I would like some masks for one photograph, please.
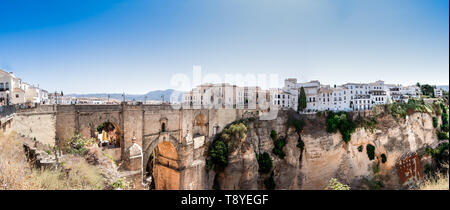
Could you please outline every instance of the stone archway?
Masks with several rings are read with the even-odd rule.
[[[204,114],[202,113],[201,113],[197,115],[196,116],[194,120],[193,129],[193,133],[194,137],[197,136],[206,136],[207,132],[207,120]]]
[[[180,179],[181,175],[180,166],[180,162],[177,147],[170,141],[161,141],[156,143],[158,143],[151,152],[151,153],[145,166],[146,176],[146,180],[150,182],[150,189],[159,190],[180,190]]]
[[[106,121],[95,127],[96,132],[99,136],[96,137],[96,138],[101,136],[104,141],[108,143],[108,147],[111,148],[120,148],[122,144],[122,132],[120,128],[116,123],[108,121]]]

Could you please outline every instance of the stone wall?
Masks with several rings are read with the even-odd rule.
[[[56,113],[43,113],[17,113],[15,117],[13,118],[10,129],[15,131],[19,134],[27,137],[32,139],[36,138],[36,140],[44,144],[54,146],[56,142]]]

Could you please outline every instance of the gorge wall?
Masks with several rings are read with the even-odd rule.
[[[288,117],[293,113],[280,111],[277,120],[265,121],[256,120],[248,123],[247,137],[241,141],[238,148],[229,152],[228,165],[224,170],[219,172],[209,171],[209,178],[208,189],[212,189],[215,181],[222,189],[265,189],[263,181],[269,178],[271,174],[260,174],[256,154],[267,152],[271,157],[273,164],[273,179],[275,183],[275,189],[286,190],[297,190],[324,189],[331,178],[336,178],[341,182],[347,184],[353,189],[368,189],[367,180],[372,180],[375,176],[380,177],[383,184],[383,189],[398,189],[402,188],[396,166],[397,161],[406,154],[424,149],[428,145],[432,146],[438,144],[438,139],[432,123],[432,115],[425,113],[414,113],[409,115],[404,119],[397,119],[387,113],[378,115],[376,125],[371,130],[360,126],[351,134],[351,139],[347,144],[343,141],[340,133],[326,133],[325,116],[315,115],[302,116],[305,125],[300,137],[304,143],[303,151],[297,146],[299,136],[294,128],[287,126]],[[277,131],[278,136],[285,137],[286,143],[283,149],[286,156],[282,159],[272,153],[274,142],[270,135],[272,130]],[[367,144],[375,145],[375,158],[370,161],[366,149]],[[430,158],[422,157],[421,162],[422,170]],[[386,161],[382,163],[381,158],[382,153],[386,156]]]

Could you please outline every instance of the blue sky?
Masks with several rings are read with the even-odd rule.
[[[192,76],[192,65],[201,65],[203,73],[276,73],[282,77],[297,77],[300,81],[319,80],[325,84],[342,84],[349,81],[358,82],[368,82],[380,79],[390,83],[412,84],[416,82],[449,85],[449,1],[439,0],[288,0],[279,1],[259,0],[182,0],[149,1],[139,0],[2,0],[0,6],[0,68],[14,73],[27,82],[38,84],[49,91],[62,90],[66,93],[116,92],[143,93],[153,90],[170,88],[171,75],[182,73]]]

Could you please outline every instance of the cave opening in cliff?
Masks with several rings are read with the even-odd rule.
[[[178,153],[174,145],[170,142],[161,142],[154,150],[150,156],[147,164],[146,169],[147,180],[149,184],[151,190],[180,190],[180,177],[179,162]]]

